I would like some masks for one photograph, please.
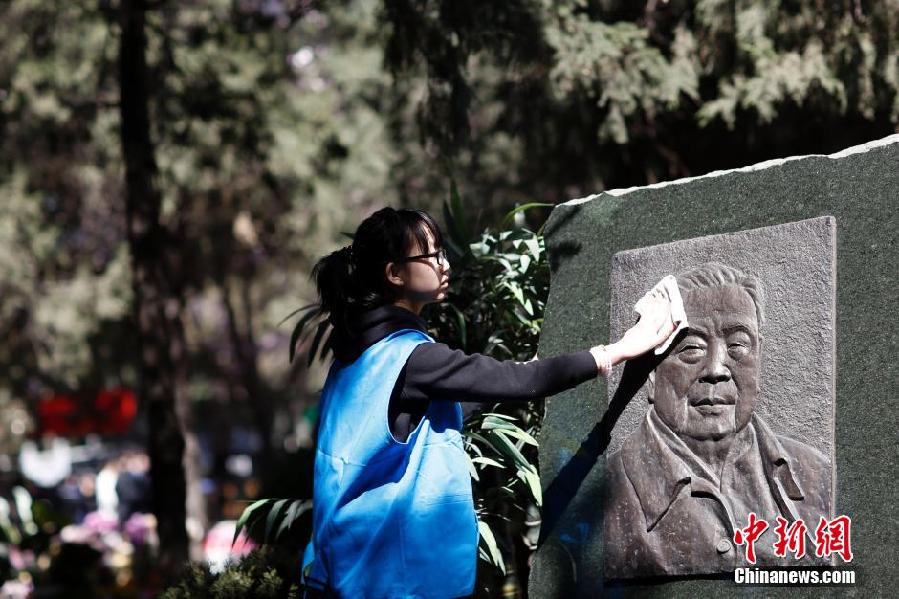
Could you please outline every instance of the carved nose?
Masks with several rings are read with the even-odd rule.
[[[701,380],[712,384],[729,381],[731,378],[731,373],[725,362],[726,354],[726,350],[722,345],[716,344],[709,351],[708,358],[702,375]]]

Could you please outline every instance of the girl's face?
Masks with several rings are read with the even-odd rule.
[[[388,281],[400,289],[400,297],[393,303],[419,315],[425,305],[445,299],[448,288],[450,267],[442,249],[435,247],[433,235],[427,231],[428,247],[427,252],[420,252],[417,247],[410,253],[405,261],[396,263],[392,262],[386,265],[385,272]]]

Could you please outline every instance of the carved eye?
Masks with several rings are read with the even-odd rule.
[[[737,332],[729,337],[728,342],[728,353],[732,358],[737,360],[741,359],[748,354],[752,346],[750,336],[743,332]]]
[[[749,353],[749,348],[742,344],[728,344],[728,352],[731,357],[738,360],[742,358]]]
[[[688,341],[683,345],[682,345],[678,351],[678,356],[682,361],[690,363],[698,361],[706,354],[706,346],[697,342]]]

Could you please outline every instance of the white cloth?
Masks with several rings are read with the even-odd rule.
[[[655,355],[659,355],[665,352],[681,330],[689,326],[685,312],[681,295],[675,277],[671,275],[667,275],[662,279],[635,304],[634,309],[642,318],[653,296],[660,295],[668,298],[672,322],[675,324],[675,328],[665,341],[654,350]]]

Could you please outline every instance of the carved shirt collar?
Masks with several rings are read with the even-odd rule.
[[[720,485],[717,475],[665,424],[651,408],[642,424],[640,434],[631,435],[622,448],[623,466],[636,493],[645,516],[647,532],[656,526],[685,486],[691,486],[691,490],[716,491]],[[792,472],[791,461],[780,442],[764,421],[753,415],[751,421],[734,439],[730,455],[738,457],[757,447],[765,476],[778,507],[784,515],[796,520],[796,511],[791,502],[803,499],[804,495]],[[728,464],[734,460],[728,456]]]

